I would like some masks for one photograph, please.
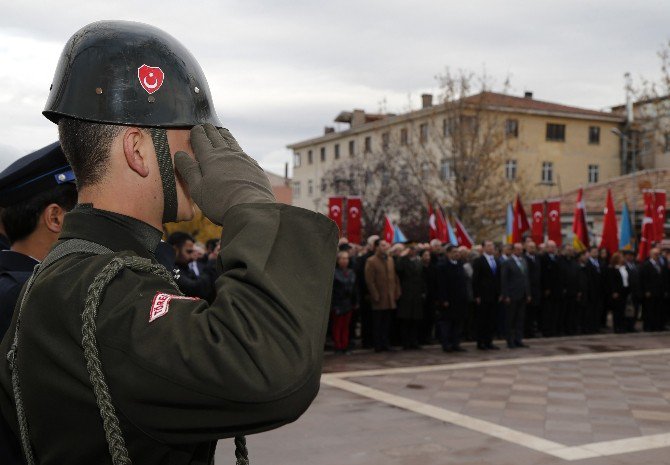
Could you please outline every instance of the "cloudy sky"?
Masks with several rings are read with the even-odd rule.
[[[653,77],[660,72],[656,53],[670,38],[670,8],[666,1],[574,0],[489,0],[453,0],[306,1],[302,0],[184,1],[69,0],[2,2],[0,20],[0,170],[18,157],[57,139],[56,127],[41,115],[58,58],[66,40],[83,25],[100,19],[122,19],[148,22],[169,32],[187,46],[199,60],[207,76],[219,116],[249,154],[258,159],[264,168],[280,173],[290,157],[286,144],[319,135],[340,111],[355,108],[377,111],[384,100],[388,112],[401,112],[419,105],[421,92],[437,92],[435,76],[446,68],[485,71],[500,83],[510,75],[513,94],[533,90],[535,98],[596,109],[623,103],[623,72]]]

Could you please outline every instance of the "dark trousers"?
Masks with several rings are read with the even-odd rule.
[[[539,323],[539,318],[541,310],[540,306],[536,304],[527,304],[525,313],[524,334],[526,338],[530,338],[535,337],[538,329],[540,328]]]
[[[435,324],[435,306],[433,302],[425,302],[423,308],[423,318],[421,321],[419,329],[419,344],[429,344],[433,340],[433,336]]]
[[[513,347],[522,343],[524,323],[526,300],[524,299],[518,299],[516,300],[511,300],[509,304],[506,305],[505,320],[505,329],[507,342],[508,346]]]
[[[588,334],[595,333],[599,331],[602,311],[602,302],[598,299],[589,299],[586,304],[585,310],[584,321],[584,332]]]
[[[644,331],[662,331],[664,328],[663,298],[657,298],[653,297],[643,299],[643,327]]]
[[[609,306],[612,310],[613,328],[614,332],[618,333],[622,333],[627,331],[627,326],[625,318],[626,297],[621,295],[616,299],[612,299]]]
[[[492,344],[495,329],[497,320],[497,311],[499,306],[497,302],[489,303],[482,302],[478,305],[475,305],[475,316],[477,331],[477,344],[481,346],[487,346]]]
[[[563,317],[563,322],[562,324],[563,332],[568,335],[573,335],[577,333],[580,325],[580,312],[576,296],[572,295],[566,295],[564,302],[564,309],[562,313]]]
[[[419,331],[421,326],[422,320],[410,319],[398,319],[398,322],[402,346],[406,349],[409,348],[414,348],[418,347],[419,343]]]
[[[559,331],[559,323],[562,319],[563,307],[563,301],[561,300],[548,299],[543,302],[542,315],[542,333],[544,337],[552,337],[557,335]]]
[[[459,315],[464,315],[465,309],[455,312],[440,312],[440,317],[437,323],[439,327],[440,341],[442,348],[446,350],[456,348],[460,346],[461,336],[463,324],[463,318]]]
[[[388,349],[390,346],[390,329],[393,310],[389,309],[383,310],[372,310],[374,349]]]
[[[363,348],[369,348],[373,347],[374,336],[373,335],[373,318],[371,306],[369,300],[369,296],[367,296],[363,299],[361,299],[360,310],[361,336],[361,343]]]

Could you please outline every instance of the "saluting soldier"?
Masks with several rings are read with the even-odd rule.
[[[24,288],[8,334],[0,347],[0,410],[22,445],[27,464],[212,464],[217,440],[272,429],[298,419],[318,392],[337,238],[337,227],[323,215],[276,203],[266,175],[219,122],[204,73],[190,53],[173,37],[156,28],[135,22],[105,21],[86,25],[69,40],[60,58],[43,115],[58,124],[60,142],[77,178],[79,205],[66,215],[59,241]],[[213,303],[181,295],[169,272],[156,262],[153,254],[160,240],[162,223],[193,218],[191,197],[209,219],[223,227],[218,264],[221,270]],[[237,440],[238,463],[247,463],[243,439]]]

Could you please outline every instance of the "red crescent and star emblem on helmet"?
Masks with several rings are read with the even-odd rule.
[[[142,87],[150,94],[152,94],[160,89],[164,80],[164,72],[158,67],[152,67],[145,64],[138,68],[138,78]]]

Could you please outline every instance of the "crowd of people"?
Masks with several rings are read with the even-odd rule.
[[[617,333],[664,330],[668,321],[670,305],[670,250],[653,247],[647,260],[638,264],[633,251],[625,250],[609,255],[606,250],[595,247],[579,251],[571,245],[558,246],[553,240],[539,245],[528,239],[523,243],[497,245],[488,240],[470,249],[433,240],[429,243],[390,244],[377,236],[371,236],[363,247],[340,240],[334,279],[330,330],[334,352],[346,354],[358,346],[373,349],[377,352],[394,351],[394,346],[410,350],[438,341],[445,352],[463,352],[461,341],[475,341],[478,350],[499,350],[493,339],[503,339],[509,349],[528,348],[526,340],[531,338],[589,334],[610,331]]]

